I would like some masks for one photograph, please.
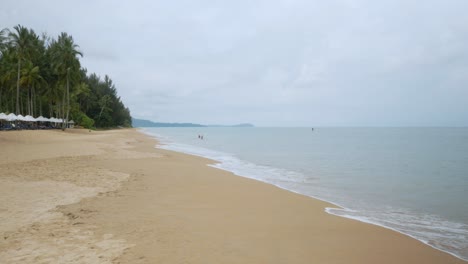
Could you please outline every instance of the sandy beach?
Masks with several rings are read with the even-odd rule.
[[[22,131],[0,132],[0,263],[445,263],[468,263],[404,235],[376,226],[327,214],[324,209],[333,205],[207,166],[211,160],[155,148],[156,141],[134,129],[101,131],[70,129],[66,131]]]

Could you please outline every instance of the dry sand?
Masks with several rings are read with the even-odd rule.
[[[247,179],[207,166],[210,160],[153,148],[156,142],[134,130],[92,131],[72,129],[65,131],[34,131],[0,132],[0,263],[467,263],[450,255],[432,248],[414,239],[387,229],[327,214],[323,209],[332,205],[280,189],[270,185]]]

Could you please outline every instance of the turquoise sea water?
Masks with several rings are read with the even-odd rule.
[[[143,132],[158,137],[163,148],[206,157],[219,161],[216,167],[233,172],[238,175],[263,181],[291,191],[328,201],[340,206],[344,209],[326,209],[329,213],[387,227],[411,236],[439,249],[468,260],[468,128],[317,128],[313,130],[309,128],[145,128]],[[204,135],[204,140],[199,139],[197,135]]]

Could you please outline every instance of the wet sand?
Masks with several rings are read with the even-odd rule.
[[[289,192],[267,184],[236,176],[228,172],[206,166],[214,161],[179,153],[154,148],[156,141],[132,129],[92,132],[86,130],[73,129],[65,131],[28,131],[0,132],[0,263],[262,263],[467,263],[394,231],[325,213],[324,208],[332,205],[318,200]]]

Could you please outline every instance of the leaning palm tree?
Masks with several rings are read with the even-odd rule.
[[[78,56],[83,56],[81,52],[78,50],[79,46],[75,44],[73,38],[66,33],[61,33],[58,38],[56,42],[53,43],[54,47],[52,54],[54,65],[55,70],[61,80],[61,82],[66,84],[66,96],[67,100],[66,107],[67,105],[66,111],[63,111],[63,115],[66,112],[64,127],[65,129],[68,125],[68,123],[70,108],[70,82],[73,80],[75,76],[79,76],[80,64]],[[65,102],[62,103],[65,105]]]

